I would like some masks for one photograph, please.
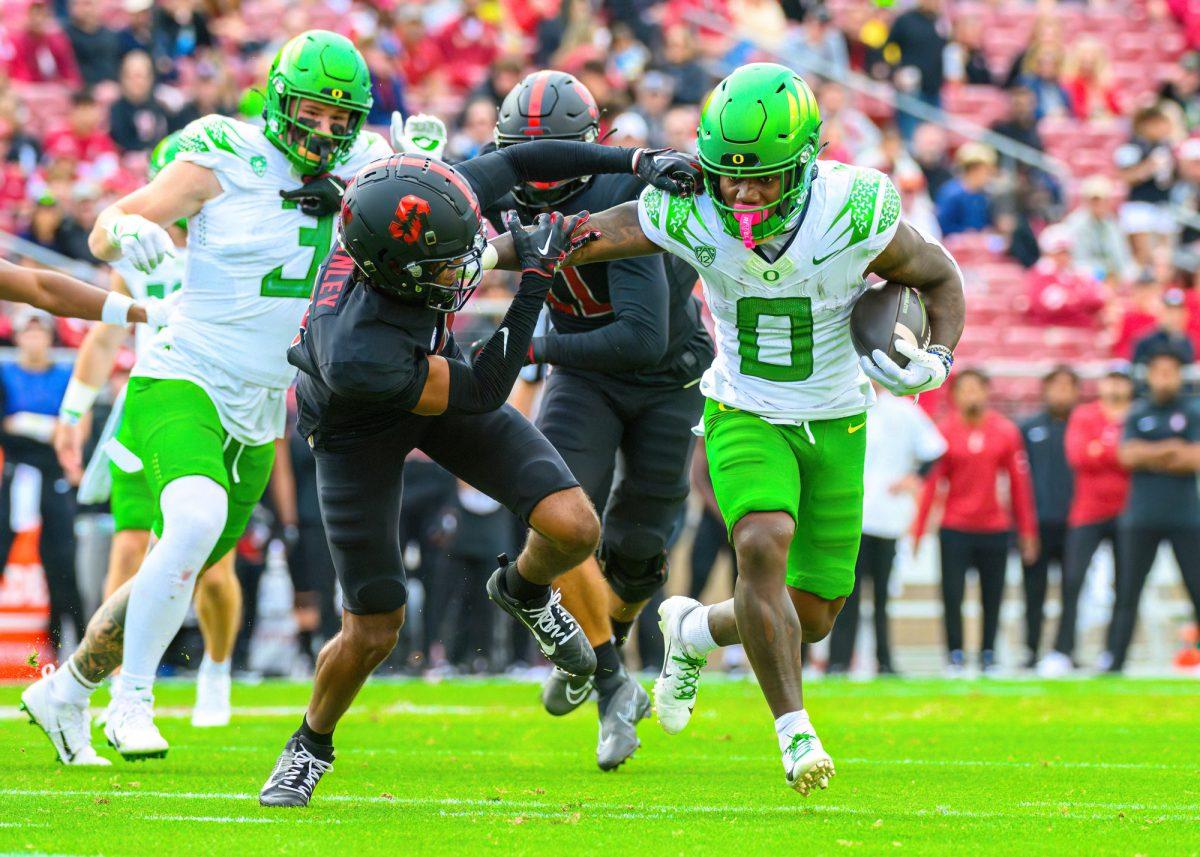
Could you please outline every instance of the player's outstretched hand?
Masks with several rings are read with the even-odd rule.
[[[108,237],[112,245],[120,249],[122,257],[128,260],[138,272],[147,273],[152,271],[169,255],[174,256],[174,245],[166,230],[141,215],[127,214],[114,219],[107,229]]]
[[[878,349],[874,350],[871,357],[863,356],[859,359],[864,373],[897,396],[910,396],[940,387],[947,378],[948,370],[945,362],[937,355],[922,349],[904,340],[897,340],[895,347],[898,352],[909,359],[908,365],[902,368],[884,352]]]
[[[669,148],[650,149],[640,148],[635,153],[633,159],[633,172],[645,182],[674,195],[689,196],[699,191],[702,187],[702,171],[698,160],[694,157]]]
[[[514,250],[522,273],[532,273],[544,278],[546,289],[561,264],[572,251],[598,235],[583,228],[591,215],[586,211],[565,217],[559,212],[542,213],[537,216],[532,227],[527,229],[521,225],[519,217],[515,210],[508,210],[503,217],[504,223],[512,237]],[[526,281],[522,278],[523,288]]]
[[[300,210],[306,215],[318,217],[329,215],[339,211],[347,183],[333,174],[326,173],[321,175],[305,179],[300,187],[290,190],[282,190],[278,193],[283,199],[295,202]]]

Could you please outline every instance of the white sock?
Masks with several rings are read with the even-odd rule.
[[[719,647],[714,640],[709,626],[708,617],[711,606],[703,605],[693,609],[684,616],[680,624],[680,635],[682,640],[693,656],[703,656]]]
[[[98,685],[90,682],[78,675],[69,659],[48,678],[50,694],[57,701],[82,708],[87,706],[93,693]]]
[[[160,496],[164,533],[147,556],[135,576],[126,613],[122,673],[114,689],[149,697],[161,658],[186,617],[199,573],[220,537],[226,523],[228,496],[222,487],[208,477],[193,475],[175,479],[164,488]]]
[[[781,751],[786,751],[791,742],[792,736],[800,732],[812,732],[812,728],[808,713],[804,708],[784,714],[775,720],[775,726]]]
[[[229,676],[231,672],[231,661],[228,659],[222,662],[217,662],[212,660],[207,652],[205,652],[199,668],[199,672],[209,677]]]

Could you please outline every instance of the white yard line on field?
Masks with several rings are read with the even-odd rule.
[[[1117,812],[1133,812],[1132,807],[1113,807],[1113,811],[1078,813],[1057,804],[1047,806],[1048,812],[973,811],[944,806],[922,809],[885,809],[804,802],[798,799],[795,804],[771,806],[732,805],[660,805],[589,801],[585,802],[365,796],[343,795],[318,796],[319,803],[382,804],[436,810],[440,815],[491,816],[523,815],[558,818],[579,814],[600,813],[603,817],[642,818],[676,818],[690,814],[771,816],[808,812],[868,816],[898,816],[918,818],[953,817],[987,819],[1041,818],[1067,820],[1112,821],[1121,819]],[[0,789],[0,795],[31,797],[81,797],[197,799],[232,801],[255,801],[258,796],[247,793],[225,793],[101,790]],[[1153,818],[1167,820],[1193,820],[1194,812],[1163,813],[1154,811]],[[200,817],[178,816],[178,820],[204,820],[218,817]],[[1023,808],[1034,809],[1039,807],[1020,804]],[[295,820],[294,815],[279,820]],[[174,816],[156,816],[165,819]]]
[[[220,816],[192,816],[180,814],[150,814],[136,817],[145,820],[155,820],[185,822],[220,823],[224,824],[231,823],[307,823],[340,824],[341,819],[327,819],[298,816],[292,814],[286,817]]]
[[[488,715],[510,712],[514,710],[502,707],[428,705],[400,702],[382,708],[380,713],[425,716],[467,716]],[[290,718],[302,716],[307,710],[305,706],[233,706],[232,711],[234,718]],[[155,708],[156,717],[174,719],[191,717],[193,709],[189,706],[168,706]],[[27,720],[29,716],[17,708],[0,708],[0,721],[12,721]],[[91,708],[92,717],[99,715],[104,708]]]
[[[1040,769],[1038,768],[1177,771],[1190,774],[1200,773],[1200,761],[1195,765],[1155,763],[1084,761],[1070,761],[1053,759],[1022,761],[1018,760],[878,759],[855,757],[838,757],[835,761],[840,764],[905,767],[920,766],[943,767],[987,767]],[[346,751],[346,755],[377,756],[421,756],[492,757],[503,758],[524,753],[523,747],[511,750],[470,748],[456,749],[424,746],[401,747],[356,748]],[[688,753],[689,757],[727,762],[743,762],[758,763],[766,760],[766,756],[721,753],[707,754],[693,748]],[[172,745],[177,749],[199,749],[233,753],[260,752],[265,748],[259,745],[223,745],[215,748],[206,744],[192,744],[184,742]],[[572,758],[580,756],[577,751],[540,748],[537,755]]]

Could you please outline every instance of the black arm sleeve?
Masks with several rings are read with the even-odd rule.
[[[543,140],[505,147],[455,165],[454,169],[465,177],[475,191],[482,209],[490,208],[516,185],[532,181],[556,181],[590,175],[632,173],[632,162],[635,149],[572,141]]]
[[[609,295],[615,317],[613,322],[590,331],[537,337],[533,342],[533,354],[537,362],[582,369],[594,369],[601,365],[608,371],[629,371],[653,367],[660,361],[668,346],[669,293],[661,254],[608,262]]]
[[[448,360],[450,378],[446,413],[459,414],[478,414],[495,410],[504,404],[527,358],[531,338],[545,298],[545,287],[524,293],[517,292],[500,326],[470,365],[458,360]],[[522,277],[543,279],[540,274],[527,273]]]

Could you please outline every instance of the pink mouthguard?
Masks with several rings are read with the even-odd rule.
[[[754,226],[759,224],[768,218],[766,212],[761,209],[753,209],[735,203],[733,207],[735,217],[739,225],[740,236],[746,249],[753,249],[756,245],[752,230]]]

